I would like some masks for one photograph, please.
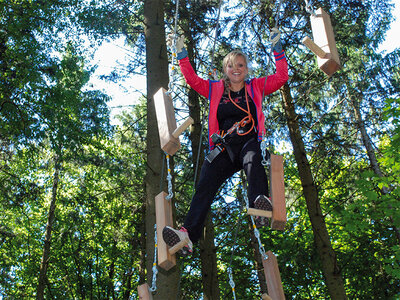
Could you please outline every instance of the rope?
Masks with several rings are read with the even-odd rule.
[[[171,76],[172,80],[170,82],[169,81],[167,94],[173,93],[172,92],[172,91],[175,85],[175,79],[176,70],[175,66],[176,52],[177,31],[177,30],[179,11],[179,0],[176,0],[176,8],[174,24],[173,41],[171,47],[172,45],[172,53],[171,72]]]
[[[211,77],[212,73],[214,76],[214,80],[217,80],[216,75],[216,70],[214,67],[214,60],[216,43],[218,36],[219,25],[221,9],[223,1],[224,0],[220,0],[218,7],[217,21],[216,24],[214,40],[211,55],[211,61],[209,74]],[[213,71],[215,72],[212,72]]]
[[[196,183],[197,179],[198,169],[199,165],[200,155],[202,143],[203,134],[205,119],[206,119],[206,115],[204,113],[203,118],[201,124],[201,129],[199,143],[197,156],[196,161],[195,172],[194,176],[193,191],[192,196],[193,198]]]
[[[252,131],[254,127],[255,122],[254,119],[251,114],[249,104],[248,98],[246,84],[245,86],[245,95],[247,107],[247,110],[243,108],[234,101],[232,99],[229,90],[228,97],[229,95],[229,100],[238,108],[244,112],[247,113],[247,116],[242,119],[239,123],[239,127],[243,127],[250,123],[251,121],[252,125],[251,127],[247,132],[243,133],[239,133],[241,132],[237,131],[237,134],[240,136],[246,135]]]
[[[261,145],[262,157],[263,157],[262,161],[262,165],[265,166],[269,166],[270,160],[269,161],[269,156],[267,154],[267,142],[266,133],[265,133],[262,138]],[[278,7],[276,13],[275,24],[274,28],[278,28],[278,26],[280,18],[280,12],[283,1],[284,0],[280,0],[278,4]],[[270,53],[268,55],[267,74],[271,64],[272,64],[272,57],[271,59],[272,48]],[[277,34],[274,39],[270,39],[270,43],[275,44],[280,38],[280,34],[278,30],[278,34]],[[265,91],[266,79],[265,79],[263,91],[262,96],[262,103],[265,97]],[[268,105],[270,108],[270,102],[268,99]],[[267,127],[270,128],[270,123],[268,123]],[[262,111],[266,111],[266,108],[265,110]],[[264,115],[265,117],[265,112]]]
[[[218,7],[216,26],[213,44],[211,55],[211,60],[208,73],[209,75],[214,74],[214,78],[216,81],[216,73],[214,68],[214,73],[212,72],[214,63],[215,53],[216,41],[217,41],[219,25],[220,21],[221,10],[223,2],[223,0],[220,0]],[[199,143],[198,152],[196,160],[195,174],[193,186],[193,194],[194,194],[198,171],[200,158],[200,155],[202,143],[204,125],[206,118],[206,113],[204,113],[203,116],[201,124],[201,130]]]
[[[278,23],[280,18],[280,10],[283,0],[280,0],[279,3],[276,15],[275,24],[274,28],[275,27],[276,28],[278,27]]]

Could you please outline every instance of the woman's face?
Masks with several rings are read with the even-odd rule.
[[[243,83],[248,73],[248,70],[245,58],[244,57],[239,55],[235,58],[234,63],[230,62],[226,65],[225,72],[227,76],[230,80],[231,84],[234,84]]]

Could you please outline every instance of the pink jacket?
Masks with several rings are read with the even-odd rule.
[[[274,52],[276,64],[276,73],[267,77],[255,78],[250,79],[245,82],[247,90],[250,96],[255,104],[257,112],[257,129],[259,142],[265,133],[265,117],[262,110],[262,94],[267,95],[276,91],[286,83],[288,79],[288,67],[284,52],[279,53]],[[179,61],[181,71],[187,83],[196,91],[201,95],[209,99],[210,103],[209,107],[208,126],[209,146],[211,150],[215,146],[211,140],[211,135],[219,131],[217,116],[218,105],[225,89],[223,80],[213,81],[215,80],[206,80],[199,77],[194,71],[187,56]]]

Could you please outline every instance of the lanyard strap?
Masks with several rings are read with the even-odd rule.
[[[246,126],[247,124],[251,122],[252,123],[251,127],[248,131],[244,133],[239,133],[241,132],[237,131],[237,134],[241,136],[246,135],[252,131],[254,127],[254,119],[252,115],[251,115],[248,98],[247,90],[246,85],[244,86],[245,90],[245,97],[247,106],[247,110],[243,108],[232,100],[230,93],[230,90],[228,93],[229,98],[232,103],[238,108],[244,112],[247,113],[247,116],[242,119],[239,123],[239,126],[242,127]]]

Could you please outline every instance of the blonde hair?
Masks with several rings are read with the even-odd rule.
[[[236,65],[236,59],[240,56],[244,58],[246,65],[246,66],[249,70],[249,60],[247,56],[242,51],[237,49],[238,50],[234,50],[229,53],[224,57],[222,67],[223,65],[223,78],[226,92],[229,91],[230,81],[225,71],[228,65],[231,64],[234,66]]]

